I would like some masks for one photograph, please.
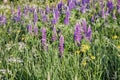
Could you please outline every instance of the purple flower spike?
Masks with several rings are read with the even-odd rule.
[[[28,32],[31,34],[32,32],[32,26],[29,24],[27,27]]]
[[[42,13],[42,20],[43,22],[47,22],[47,15],[46,17],[45,13],[46,12]]]
[[[80,10],[82,13],[86,13],[86,6],[84,5],[83,4]]]
[[[94,14],[91,19],[91,22],[94,22],[94,17],[95,19]]]
[[[44,50],[47,50],[46,39],[46,29],[44,28],[41,29],[42,35],[42,41],[41,39],[42,43],[42,46]]]
[[[120,0],[117,0],[117,10],[119,14],[120,12]]]
[[[50,8],[47,4],[46,9],[45,13],[47,14],[50,13]]]
[[[82,5],[84,5],[90,2],[90,0],[82,0]]]
[[[53,11],[53,14],[54,18],[58,19],[59,17],[59,12],[57,8],[56,7]]]
[[[37,11],[37,10],[35,8],[34,15],[34,23],[35,25],[38,20]]]
[[[114,7],[112,0],[108,0],[107,5],[109,14],[113,9]]]
[[[82,23],[84,34],[86,34],[87,30],[87,23],[85,19],[82,21]]]
[[[74,33],[74,41],[79,45],[82,38],[81,32],[80,25],[78,22],[75,26]]]
[[[69,17],[65,17],[64,22],[65,25],[69,25]]]
[[[6,17],[4,16],[0,16],[0,25],[2,25],[6,24]]]
[[[71,0],[68,5],[70,10],[73,10],[71,9],[75,8],[75,2],[74,2]]]
[[[106,19],[105,18],[105,12],[103,7],[102,9],[102,18]]]
[[[63,57],[64,47],[64,37],[65,36],[61,35],[59,41],[59,47],[60,57]]]
[[[55,26],[53,28],[52,40],[54,42],[57,38],[57,34]]]
[[[34,26],[34,31],[35,35],[38,35],[38,27]]]
[[[18,17],[21,17],[21,9],[19,5],[18,8]]]
[[[60,13],[62,11],[62,7],[63,5],[62,0],[58,3],[58,5],[57,6]]]
[[[89,26],[86,34],[86,38],[90,41],[91,41],[92,35],[92,31],[90,25]]]
[[[70,24],[69,23],[70,12],[68,8],[67,7],[66,16],[64,20],[64,24],[66,25]]]
[[[55,18],[52,19],[52,23],[54,26],[57,22],[57,19]]]

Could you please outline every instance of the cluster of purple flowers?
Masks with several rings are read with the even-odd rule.
[[[0,25],[2,25],[6,24],[6,17],[2,15],[1,17],[0,15]]]
[[[91,41],[92,35],[92,31],[90,25],[87,29],[87,24],[85,19],[84,21],[83,19],[82,24],[81,26],[78,22],[75,26],[74,33],[74,40],[77,44],[81,44],[80,43],[83,37],[82,32],[84,34],[85,38],[89,41]]]

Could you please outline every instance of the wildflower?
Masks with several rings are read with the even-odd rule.
[[[19,5],[18,8],[17,16],[20,22],[21,14],[21,9]]]
[[[63,55],[64,49],[64,39],[63,35],[61,35],[59,41],[59,47],[60,57],[64,56]]]
[[[31,33],[32,33],[32,26],[29,24],[27,27],[28,32]]]
[[[91,19],[91,22],[94,22],[94,17],[95,19],[94,14]]]
[[[42,35],[42,41],[41,39],[42,43],[42,46],[44,50],[47,50],[46,39],[46,29],[44,28],[41,29]]]
[[[85,19],[81,21],[83,22],[82,23],[84,34],[86,34],[87,30],[87,23]]]
[[[42,20],[43,22],[47,22],[47,17],[45,13],[46,12],[42,13]]]
[[[112,11],[114,6],[113,7],[113,3],[112,0],[108,0],[107,5],[109,14],[111,11]]]
[[[6,17],[4,16],[0,16],[0,25],[2,25],[6,24]]]
[[[75,26],[74,33],[74,41],[78,43],[76,44],[80,44],[81,39],[82,37],[80,28],[80,24],[78,22]]]
[[[120,45],[116,47],[118,48],[119,49],[120,49]]]
[[[101,13],[102,17],[103,18],[105,19],[105,12],[103,7],[102,10],[102,15]]]
[[[52,37],[52,41],[55,41],[57,38],[57,34],[56,29],[57,28],[53,27],[53,32]]]
[[[96,57],[91,55],[90,57],[92,60],[96,59],[94,58]]]
[[[80,10],[82,13],[86,13],[86,7],[87,6],[83,5],[82,6],[80,9]]]
[[[58,19],[59,17],[59,12],[57,8],[56,7],[53,11],[54,18]]]
[[[85,59],[83,62],[82,60],[82,65],[85,66],[87,65],[87,63]]]
[[[57,6],[60,13],[62,11],[62,7],[63,5],[62,0],[58,3],[58,5]]]
[[[19,34],[21,30],[17,30],[18,35]]]
[[[112,36],[112,39],[117,39],[118,37],[119,36],[116,35]]]
[[[69,9],[71,10],[75,7],[75,3],[71,0],[68,5]]]
[[[85,53],[87,51],[90,49],[90,46],[86,45],[82,45],[81,48],[81,52]]]
[[[34,31],[35,35],[38,35],[38,27],[34,26]]]
[[[74,54],[80,54],[80,51],[78,50],[74,52],[76,53]]]
[[[34,15],[34,23],[35,25],[38,20],[37,11],[37,10],[35,8]]]
[[[48,14],[50,12],[50,8],[47,4],[45,13]]]
[[[70,11],[68,7],[67,6],[66,16],[64,20],[64,24],[66,25],[70,24],[69,23]]]
[[[91,41],[92,35],[92,31],[90,25],[89,26],[86,34],[86,38],[90,41]]]

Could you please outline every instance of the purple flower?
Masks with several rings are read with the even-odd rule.
[[[69,17],[66,16],[64,20],[64,23],[65,25],[69,25]]]
[[[60,57],[63,57],[64,47],[64,37],[65,36],[61,35],[59,41],[59,47]]]
[[[85,19],[81,21],[83,22],[82,23],[84,34],[86,34],[87,30],[87,23]]]
[[[55,18],[52,19],[52,23],[54,26],[57,22],[57,19]]]
[[[90,2],[90,0],[82,0],[82,5],[84,5]]]
[[[20,17],[16,16],[14,16],[13,19],[15,22],[19,22],[20,21]]]
[[[78,22],[75,26],[74,31],[74,41],[78,44],[80,44],[80,42],[82,38],[81,32],[80,25]]]
[[[46,29],[44,28],[41,29],[42,35],[42,40],[41,38],[42,43],[42,46],[44,50],[47,50],[46,39]]]
[[[59,17],[59,12],[57,8],[56,7],[53,11],[53,14],[54,18],[58,19]]]
[[[94,14],[91,19],[91,22],[94,22],[95,16],[94,18]]]
[[[32,33],[32,25],[28,24],[27,29],[30,34]]]
[[[6,24],[6,17],[4,16],[0,16],[0,25],[2,25]]]
[[[82,6],[80,9],[80,10],[82,13],[86,13],[86,7],[87,6],[83,5]]]
[[[101,15],[102,13],[102,18],[106,19],[105,18],[105,13],[104,8],[102,8],[102,12]]]
[[[18,15],[20,18],[21,14],[21,9],[19,5],[18,7]]]
[[[34,15],[34,23],[35,25],[38,20],[37,11],[37,10],[35,8]]]
[[[47,22],[47,17],[44,12],[43,14],[42,12],[42,20],[43,22]]]
[[[117,10],[119,14],[120,12],[120,0],[117,0]]]
[[[57,34],[55,26],[53,28],[52,40],[54,42],[57,38]]]
[[[34,31],[35,35],[38,35],[38,27],[34,26]]]
[[[47,4],[45,13],[48,14],[50,12],[50,8]]]
[[[62,7],[63,5],[62,0],[58,3],[58,5],[57,6],[60,13],[62,11]]]
[[[27,15],[27,7],[24,7],[24,14]]]
[[[86,38],[90,41],[91,41],[92,35],[92,31],[90,25],[89,26],[86,34]]]
[[[107,5],[109,14],[113,9],[114,7],[112,0],[108,0]]]
[[[74,2],[71,0],[68,5],[68,6],[71,11],[74,7],[75,9],[75,2]]]
[[[64,20],[64,24],[66,25],[70,24],[69,23],[70,12],[67,8],[66,15],[66,16]]]

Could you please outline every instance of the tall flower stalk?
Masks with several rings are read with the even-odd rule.
[[[64,49],[64,37],[65,36],[61,35],[59,41],[59,54],[60,52],[59,56],[62,57],[63,57]]]
[[[80,25],[78,22],[75,26],[74,31],[74,41],[79,45],[82,38],[81,32]]]
[[[46,37],[46,28],[42,28],[41,30],[42,34],[42,39],[41,40],[43,49],[46,50],[47,50]]]
[[[54,42],[57,38],[57,34],[55,26],[53,28],[52,40]]]

